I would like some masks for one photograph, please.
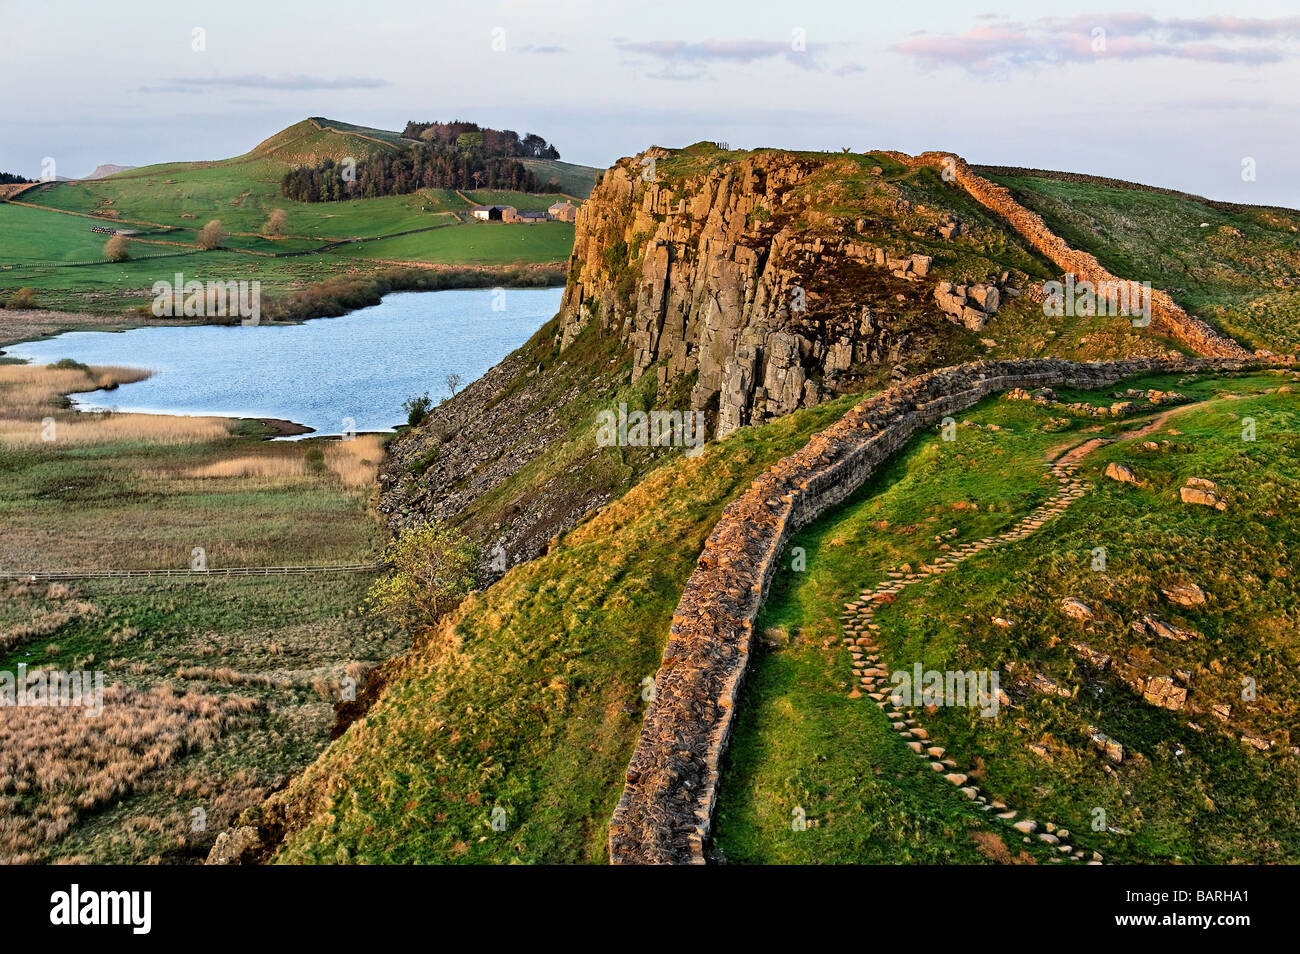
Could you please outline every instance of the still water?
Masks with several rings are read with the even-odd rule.
[[[10,346],[5,353],[43,364],[69,357],[86,364],[146,368],[156,373],[148,380],[72,397],[76,406],[88,410],[108,408],[134,412],[288,419],[323,434],[386,430],[406,420],[402,402],[427,390],[435,402],[447,394],[446,376],[459,374],[462,386],[476,379],[522,343],[557,312],[563,289],[456,290],[389,294],[380,304],[338,318],[316,319],[298,325],[153,327],[121,332],[70,332],[48,340]]]

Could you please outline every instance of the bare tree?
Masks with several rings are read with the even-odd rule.
[[[114,234],[106,243],[104,247],[104,253],[107,261],[112,262],[123,262],[129,259],[128,242],[123,236]]]
[[[446,386],[453,397],[456,394],[462,383],[462,379],[460,375],[456,373],[449,373],[445,379]]]
[[[277,236],[283,234],[287,228],[288,220],[288,216],[286,211],[282,209],[276,209],[271,212],[263,229],[264,234],[268,235]]]
[[[226,231],[219,220],[213,219],[198,232],[198,243],[204,250],[213,250],[219,248],[227,236]]]

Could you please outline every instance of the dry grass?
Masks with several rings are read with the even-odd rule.
[[[295,456],[275,452],[260,454],[249,454],[213,462],[190,470],[186,476],[201,479],[257,477],[262,478],[291,477],[303,476],[306,472],[306,462],[300,453]]]
[[[188,471],[185,476],[201,479],[228,478],[258,478],[269,479],[306,476],[311,473],[310,450],[322,446],[323,465],[337,476],[345,488],[353,489],[371,486],[376,480],[378,467],[384,452],[382,438],[376,435],[362,435],[348,441],[332,441],[322,445],[276,444],[234,457],[214,461]]]
[[[187,680],[200,680],[231,685],[245,685],[263,688],[277,688],[292,687],[294,684],[292,679],[280,677],[265,673],[246,673],[227,667],[214,668],[191,666],[179,668],[176,672],[176,677]]]
[[[384,456],[383,439],[377,435],[361,435],[349,441],[332,442],[324,446],[324,460],[327,467],[338,475],[344,487],[349,489],[369,486],[376,481],[378,467]]]
[[[0,589],[0,595],[7,610],[30,604],[30,610],[12,619],[10,613],[0,613],[0,652],[31,638],[50,635],[75,619],[99,615],[100,609],[93,603],[73,598],[73,592],[63,584],[55,582],[47,585],[39,584],[11,583]]]
[[[223,438],[229,434],[229,422],[222,418],[186,417],[138,414],[68,412],[65,407],[64,396],[144,380],[152,374],[146,370],[107,366],[93,366],[85,369],[32,365],[0,365],[0,444],[18,447],[31,447],[52,444],[83,445],[124,441],[165,444],[205,442]]]
[[[74,330],[121,330],[143,324],[156,325],[194,324],[194,321],[172,319],[160,320],[149,318],[129,320],[121,314],[94,314],[32,309],[17,310],[0,308],[0,347]]]
[[[65,837],[82,813],[100,809],[140,789],[151,774],[169,766],[190,751],[204,747],[240,725],[257,704],[252,700],[236,697],[219,698],[195,693],[179,695],[166,686],[143,691],[115,686],[105,689],[103,715],[90,719],[78,708],[0,708],[0,863],[21,863],[39,860],[41,849]]]

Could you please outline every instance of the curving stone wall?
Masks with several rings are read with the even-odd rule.
[[[626,784],[610,824],[608,845],[611,863],[703,863],[718,789],[718,772],[733,723],[733,710],[748,662],[756,619],[791,534],[853,494],[883,461],[903,446],[913,434],[996,393],[1017,387],[1061,386],[1099,387],[1148,370],[1240,369],[1259,362],[1172,357],[1082,364],[1059,360],[981,361],[938,370],[906,381],[863,402],[753,482],[748,491],[727,507],[708,539],[678,604],[656,681],[656,690],[626,774]]]
[[[913,157],[890,151],[890,157],[912,167],[950,168],[955,182],[977,201],[1006,220],[1035,248],[1066,272],[1095,283],[1122,281],[1104,267],[1094,255],[1075,249],[1049,229],[1041,216],[1022,206],[1007,189],[980,176],[961,158],[949,153],[929,152]],[[1202,355],[1241,359],[1251,357],[1252,353],[1233,339],[1221,335],[1204,321],[1189,314],[1164,291],[1153,288],[1151,296],[1151,324],[1154,329],[1175,339]]]

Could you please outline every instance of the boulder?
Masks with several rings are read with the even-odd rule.
[[[1198,638],[1199,634],[1151,615],[1145,615],[1142,621],[1150,632],[1160,637],[1177,641],[1187,641],[1194,638]]]
[[[1180,489],[1180,498],[1184,503],[1214,507],[1219,510],[1226,510],[1226,503],[1218,497],[1217,486],[1210,482],[1192,478],[1185,486]],[[1212,489],[1207,489],[1204,484],[1209,484]],[[1198,481],[1195,485],[1192,481]]]
[[[220,832],[205,862],[209,865],[235,865],[254,864],[264,848],[259,830],[250,826],[241,826]]]
[[[1062,600],[1060,609],[1065,615],[1073,619],[1083,622],[1090,621],[1095,618],[1095,614],[1089,606],[1076,598],[1071,597]]]
[[[1071,645],[1079,655],[1090,664],[1099,668],[1104,668],[1109,665],[1112,657],[1108,654],[1096,650],[1084,643],[1080,642],[1076,642]]]
[[[974,284],[967,291],[967,298],[977,307],[986,313],[991,314],[997,310],[1000,304],[1000,295],[996,286],[985,284]]]
[[[1124,754],[1122,745],[1095,727],[1089,727],[1090,738],[1097,747],[1112,762],[1118,764],[1123,761]]]
[[[1179,583],[1162,588],[1161,592],[1171,602],[1181,606],[1188,607],[1203,605],[1206,601],[1206,596],[1203,590],[1197,585],[1193,583]]]
[[[1155,676],[1148,680],[1143,696],[1146,701],[1154,705],[1174,711],[1181,710],[1186,702],[1187,689],[1177,686],[1172,676]]]
[[[1134,472],[1126,465],[1116,462],[1111,462],[1107,467],[1105,471],[1105,476],[1110,479],[1123,483],[1128,483],[1137,484],[1139,482]]]

